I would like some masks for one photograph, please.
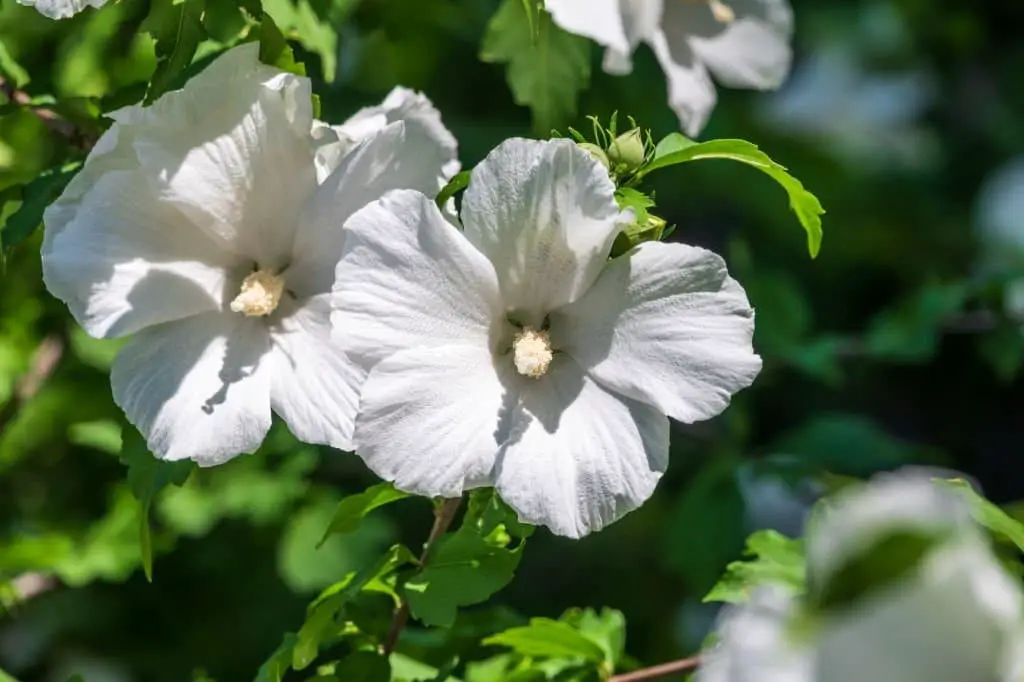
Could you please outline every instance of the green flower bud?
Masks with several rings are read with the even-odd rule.
[[[604,165],[608,169],[610,166],[610,162],[608,157],[604,150],[596,144],[590,143],[578,143],[578,146],[588,152]]]
[[[626,170],[635,170],[643,164],[646,153],[642,132],[639,128],[635,128],[621,135],[614,140],[608,150],[608,157],[617,166],[624,166]]]

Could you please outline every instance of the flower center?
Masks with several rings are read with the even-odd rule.
[[[716,21],[723,24],[728,24],[733,22],[736,18],[735,12],[730,5],[723,0],[687,0],[688,2],[708,5]]]
[[[241,284],[240,292],[230,304],[231,310],[249,316],[265,316],[271,314],[277,307],[284,290],[284,279],[268,269],[259,269],[247,276]]]
[[[525,327],[513,336],[513,358],[516,369],[522,375],[536,379],[546,375],[553,358],[553,353],[548,332],[529,327]]]

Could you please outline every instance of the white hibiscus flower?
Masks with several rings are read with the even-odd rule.
[[[963,502],[927,478],[887,477],[840,497],[807,536],[810,602],[820,602],[824,594],[837,594],[832,581],[862,580],[869,572],[850,573],[847,569],[871,554],[888,562],[889,571],[901,568],[899,561],[910,561],[903,573],[851,600],[819,605],[811,621],[801,617],[802,605],[797,599],[770,586],[755,592],[749,604],[727,608],[722,617],[718,643],[706,656],[697,682],[874,682],[881,680],[919,682],[983,680],[1017,682],[1021,670],[1024,603],[1019,586],[1002,568],[980,530],[974,525]],[[920,547],[915,538],[932,543]]]
[[[52,19],[61,19],[68,18],[82,11],[87,7],[91,7],[98,8],[106,4],[107,0],[17,0],[21,4],[33,7],[43,15]]]
[[[762,364],[752,350],[753,312],[741,287],[728,276],[723,259],[705,250],[679,244],[649,243],[609,262],[611,242],[632,216],[618,210],[606,168],[568,140],[543,142],[514,139],[501,144],[474,171],[462,205],[463,234],[445,220],[430,199],[415,192],[395,192],[361,210],[347,222],[344,255],[338,266],[333,321],[341,345],[371,372],[363,388],[355,439],[357,451],[374,471],[404,490],[430,496],[456,497],[468,488],[493,485],[526,522],[546,525],[559,534],[578,537],[607,525],[648,499],[668,462],[668,415],[687,423],[709,418],[725,409],[733,393],[751,384]]]
[[[570,32],[590,38],[607,47],[604,69],[607,73],[626,74],[632,70],[631,55],[642,41],[651,47],[667,77],[670,103],[686,133],[693,137],[702,130],[717,100],[712,74],[722,84],[730,87],[766,90],[778,88],[788,73],[792,57],[790,44],[793,28],[792,12],[787,0],[546,0],[546,6],[556,24]]]
[[[227,52],[179,91],[166,94],[150,107],[131,107],[112,113],[115,123],[96,145],[82,171],[45,215],[44,278],[51,293],[65,301],[80,324],[95,337],[135,336],[119,353],[112,370],[113,396],[159,458],[213,465],[258,448],[277,412],[301,440],[350,449],[361,370],[330,342],[328,305],[346,217],[395,187],[435,192],[448,152],[400,121],[376,132],[341,160],[336,171],[319,186],[315,172],[310,81],[258,63],[258,46],[250,43]]]

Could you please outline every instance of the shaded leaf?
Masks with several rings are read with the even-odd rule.
[[[747,601],[753,588],[765,584],[781,585],[798,594],[803,592],[806,579],[805,561],[802,541],[789,538],[773,530],[755,532],[747,540],[746,555],[754,558],[749,561],[737,561],[729,564],[723,577],[702,600],[706,602],[717,602],[740,603]]]
[[[329,526],[317,546],[322,546],[329,537],[334,534],[345,534],[354,532],[358,529],[363,518],[373,510],[399,500],[405,499],[411,495],[398,490],[390,483],[380,483],[359,494],[348,496],[339,503]]]
[[[30,236],[41,223],[45,208],[57,198],[81,166],[80,162],[68,163],[61,168],[48,171],[23,187],[21,195],[21,205],[6,221],[0,230],[0,243],[6,249],[16,246]]]
[[[488,24],[481,46],[480,59],[486,62],[507,64],[507,80],[517,104],[531,108],[536,133],[546,135],[576,115],[578,93],[588,86],[590,79],[590,40],[565,32],[555,25],[545,10],[532,15],[521,0],[504,0]]]
[[[154,47],[157,59],[157,65],[145,97],[145,103],[151,103],[161,95],[175,86],[179,77],[191,64],[200,43],[207,36],[202,21],[207,0],[156,0],[148,20],[149,30],[155,41]]]
[[[606,658],[602,648],[566,623],[545,618],[532,618],[527,626],[513,628],[482,640],[484,645],[508,647],[521,655],[529,657],[579,659],[599,664]]]

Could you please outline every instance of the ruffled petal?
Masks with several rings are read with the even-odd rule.
[[[458,147],[456,139],[443,123],[440,112],[424,94],[400,86],[394,88],[380,105],[363,108],[340,125],[331,127],[335,135],[336,142],[332,145],[322,145],[317,152],[318,167],[327,175],[336,168],[341,159],[361,142],[394,122],[402,121],[415,137],[431,141],[436,147],[443,162],[439,173],[437,191],[461,169],[458,159]]]
[[[77,321],[94,337],[115,337],[129,334],[148,326],[223,308],[227,283],[238,263],[235,257],[220,250],[214,242],[173,207],[157,200],[143,176],[129,170],[107,170],[119,166],[117,157],[109,157],[95,165],[109,167],[100,173],[88,163],[82,174],[94,183],[88,191],[74,182],[62,198],[44,213],[46,234],[42,251],[43,277],[49,292],[66,302]]]
[[[282,319],[271,331],[272,348],[269,360],[272,368],[271,403],[274,412],[283,418],[294,435],[304,442],[329,445],[344,450],[354,450],[352,438],[359,403],[359,388],[365,377],[365,371],[345,355],[330,339],[330,308],[329,295],[321,295],[297,305],[282,300]]]
[[[259,63],[257,43],[248,43],[226,52],[180,90],[166,94],[149,107],[130,107],[111,114],[116,121],[135,130],[133,143],[143,170],[166,202],[171,203],[230,250],[257,261],[261,267],[282,268],[289,259],[300,209],[317,188],[313,153],[310,81]]]
[[[680,244],[646,243],[608,264],[602,275],[582,299],[551,316],[552,344],[577,360],[589,374],[607,388],[653,406],[677,420],[688,423],[713,417],[728,407],[732,394],[750,385],[761,369],[761,361],[752,349],[753,313],[742,287],[728,275],[724,261],[709,251]]]
[[[545,6],[555,24],[568,32],[588,38],[602,45],[627,53],[631,51],[631,46],[626,33],[620,6],[620,0],[587,0],[583,3],[579,0],[547,0]]]
[[[470,345],[489,350],[502,314],[493,266],[444,218],[431,200],[416,191],[398,190],[366,206],[347,221],[343,256],[338,264],[332,301],[334,338],[341,347],[369,367],[389,355],[411,348],[453,345]]]
[[[88,7],[98,8],[106,4],[107,0],[17,0],[21,4],[33,7],[43,15],[52,19],[63,19],[68,18],[82,11]]]
[[[435,196],[443,183],[441,179],[448,155],[424,126],[400,121],[389,125],[366,139],[352,152],[344,156],[337,168],[321,185],[301,222],[296,238],[289,280],[299,297],[312,296],[331,291],[334,281],[335,269],[342,251],[345,234],[342,228],[349,217],[371,202],[381,198],[389,191],[399,189],[416,190],[430,197]]]
[[[147,328],[135,335],[116,357],[111,373],[114,400],[124,411],[129,420],[146,437],[149,448],[158,458],[168,460],[192,460],[203,466],[220,464],[240,454],[255,452],[271,426],[270,381],[265,355],[269,350],[269,337],[263,321],[227,313],[207,313],[187,319]]]
[[[356,427],[357,452],[374,472],[401,490],[429,497],[458,497],[467,489],[489,484],[491,472],[499,449],[506,439],[514,397],[508,393],[488,349],[477,346],[444,346],[408,350],[391,355],[373,368],[362,390],[362,401]]]
[[[717,102],[717,94],[709,73],[701,59],[696,55],[686,40],[667,40],[665,34],[659,31],[649,42],[667,78],[668,86],[669,105],[678,117],[681,128],[690,137],[696,137],[704,127]]]
[[[511,138],[497,147],[475,169],[463,199],[462,214],[466,238],[490,259],[498,274],[505,307],[520,316],[522,323],[539,326],[547,313],[579,297],[596,280],[622,225],[632,215],[621,213],[614,198],[614,186],[604,165],[567,139],[544,142]]]
[[[736,15],[732,22],[717,21],[707,3],[671,2],[665,8],[663,25],[670,45],[687,42],[694,52],[707,66],[719,82],[730,87],[766,90],[778,88],[788,75],[792,59],[791,40],[793,28],[792,10],[786,0],[723,0]]]
[[[524,522],[546,526],[559,535],[578,538],[603,528],[641,505],[653,492],[668,463],[669,421],[653,408],[633,400],[611,394],[587,377],[579,366],[564,356],[557,356],[548,374],[536,380],[519,379],[521,402],[513,417],[510,435],[499,456],[494,475],[496,490]]]

